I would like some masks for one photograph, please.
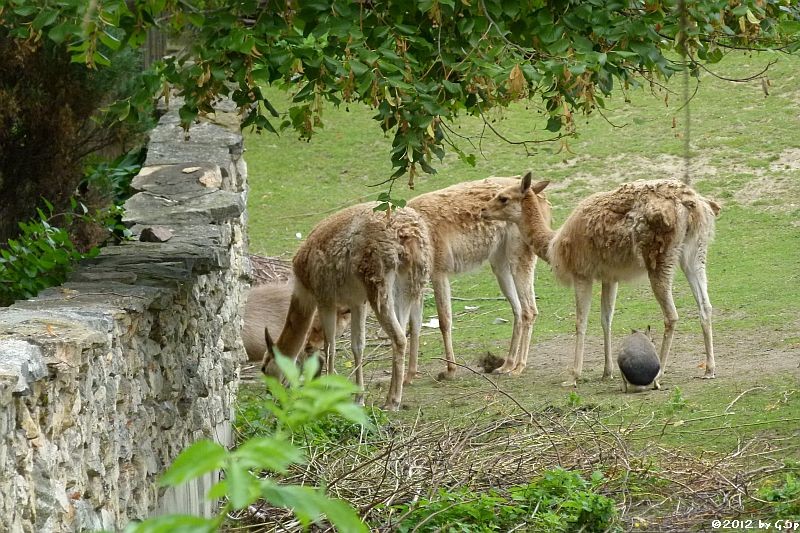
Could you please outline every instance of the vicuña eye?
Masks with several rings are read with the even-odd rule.
[[[501,196],[498,199],[500,203],[504,204],[507,203],[508,199],[507,197]]]

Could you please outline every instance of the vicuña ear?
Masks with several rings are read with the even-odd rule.
[[[649,324],[646,329],[646,334],[649,336],[651,332],[651,328]]]
[[[270,335],[267,327],[265,326],[264,332],[266,344],[267,349],[262,362],[262,368],[261,366],[262,373],[267,374],[267,366],[268,362],[273,361],[275,358],[273,341]]]
[[[533,190],[535,194],[538,194],[548,186],[550,182],[549,180],[545,180],[543,181],[538,182],[533,186]]]
[[[521,193],[524,194],[527,192],[531,185],[532,178],[532,174],[529,170],[523,177],[521,183]]]
[[[268,328],[266,325],[264,329],[265,340],[267,348],[267,353],[271,354],[270,355],[270,356],[274,356],[274,350],[273,346],[274,344],[272,339],[269,333]]]

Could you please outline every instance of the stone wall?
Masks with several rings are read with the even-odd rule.
[[[138,192],[126,203],[126,220],[138,237],[147,226],[166,226],[173,235],[165,242],[131,242],[104,249],[99,256],[81,265],[65,285],[46,290],[37,297],[0,310],[0,532],[48,532],[122,529],[128,522],[162,512],[208,512],[214,509],[202,496],[212,477],[180,490],[166,492],[156,486],[157,477],[185,446],[202,437],[230,444],[234,402],[244,352],[239,338],[240,308],[247,270],[245,226],[246,178],[241,136],[222,124],[238,125],[232,110],[217,112],[216,121],[194,125],[186,140],[174,110],[165,114],[151,136],[146,164],[132,185]]]

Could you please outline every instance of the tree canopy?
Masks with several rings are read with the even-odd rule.
[[[0,24],[21,47],[37,47],[45,40],[68,49],[74,61],[95,69],[110,65],[118,51],[143,44],[148,29],[156,27],[178,38],[183,50],[155,64],[134,94],[110,107],[121,118],[134,119],[152,96],[173,87],[186,99],[180,114],[187,127],[199,113],[211,112],[217,97],[229,96],[243,109],[244,125],[270,131],[293,129],[308,140],[322,124],[323,103],[346,104],[359,102],[374,108],[376,123],[393,138],[391,157],[396,176],[434,171],[434,158],[441,158],[448,146],[469,162],[471,156],[458,150],[448,125],[461,113],[481,115],[491,108],[527,98],[543,111],[531,118],[531,128],[547,140],[576,132],[574,114],[603,110],[604,97],[616,90],[662,81],[687,66],[694,75],[732,49],[771,50],[790,53],[800,49],[800,7],[789,0],[356,0],[56,0],[8,0],[0,10]],[[290,108],[277,110],[261,90],[272,83],[292,90]]]

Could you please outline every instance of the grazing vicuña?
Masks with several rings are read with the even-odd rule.
[[[242,334],[242,338],[249,361],[262,361],[266,351],[265,328],[275,335],[279,335],[285,322],[288,311],[293,288],[291,280],[284,282],[273,282],[253,287],[248,291],[244,312]],[[324,337],[319,317],[315,315],[307,336],[304,348],[299,354],[300,362],[324,348]],[[349,325],[350,317],[350,310],[339,308],[337,318],[337,331],[341,331]]]
[[[351,312],[351,339],[355,362],[356,382],[364,389],[362,357],[365,342],[366,307],[369,302],[379,323],[390,339],[392,346],[392,376],[386,403],[388,409],[398,410],[401,401],[406,347],[406,332],[411,306],[421,298],[422,291],[429,278],[431,266],[431,245],[427,228],[420,215],[410,208],[393,210],[390,214],[374,210],[376,202],[349,207],[321,221],[311,232],[293,258],[294,288],[285,324],[274,346],[284,356],[296,358],[317,308],[325,337],[326,367],[330,373],[334,369],[336,316],[337,307],[349,308]],[[264,361],[264,369],[274,356],[270,338]]]

